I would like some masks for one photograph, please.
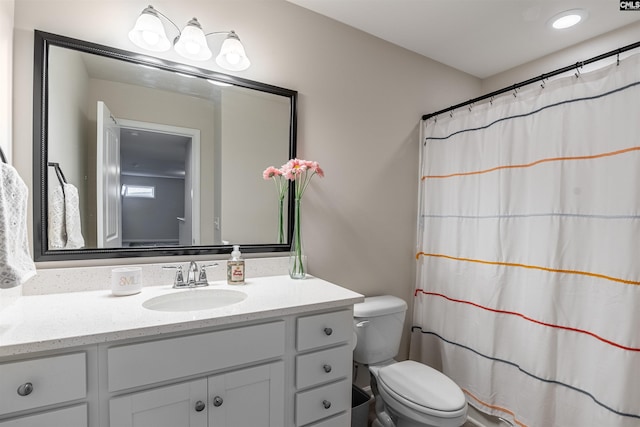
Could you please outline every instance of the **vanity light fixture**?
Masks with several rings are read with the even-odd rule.
[[[232,84],[218,81],[214,80],[207,79],[207,80],[210,84],[222,87],[229,87],[233,86]]]
[[[555,29],[565,29],[574,26],[580,22],[586,19],[588,15],[587,11],[582,9],[571,9],[573,10],[568,10],[555,15],[548,21],[550,26]]]
[[[188,79],[196,78],[196,76],[191,75],[179,72],[175,72],[175,74],[184,78],[190,78]]]
[[[163,52],[169,50],[172,46],[177,53],[188,59],[202,61],[209,60],[213,56],[205,38],[211,35],[227,35],[216,58],[216,63],[222,68],[233,71],[241,71],[249,68],[250,63],[243,46],[235,31],[227,31],[213,32],[205,34],[200,23],[195,17],[188,22],[181,32],[173,21],[149,4],[140,14],[133,29],[129,33],[129,39],[138,47],[155,52]],[[172,44],[167,36],[160,17],[164,18],[175,27],[178,33]]]

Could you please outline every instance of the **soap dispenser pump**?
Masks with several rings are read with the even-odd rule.
[[[228,284],[233,285],[241,285],[245,283],[245,267],[240,250],[239,249],[239,245],[233,245],[233,250],[231,253],[231,257],[227,263],[227,280]]]

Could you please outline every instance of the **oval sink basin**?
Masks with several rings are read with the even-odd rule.
[[[222,289],[187,289],[168,294],[151,298],[142,303],[143,307],[151,310],[172,312],[191,311],[205,310],[223,307],[240,302],[247,298],[247,294],[241,291]]]

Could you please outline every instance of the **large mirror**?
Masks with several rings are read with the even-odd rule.
[[[279,166],[296,155],[296,91],[286,89],[48,33],[35,31],[34,93],[34,253],[35,261],[148,256],[212,254],[230,252],[232,244],[240,244],[243,252],[272,252],[289,250],[292,219],[291,190],[280,219],[278,198],[274,184],[263,179],[261,172],[269,166]],[[280,241],[279,225],[282,219],[285,225],[284,241]]]

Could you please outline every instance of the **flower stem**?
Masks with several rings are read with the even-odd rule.
[[[284,243],[284,217],[283,219],[284,211],[284,199],[281,198],[279,201],[278,214],[278,243],[280,244]]]
[[[293,278],[304,278],[306,274],[303,258],[303,251],[301,237],[301,199],[297,198],[295,200],[295,213],[294,232],[292,246],[292,258],[290,267],[291,271],[290,273]]]

